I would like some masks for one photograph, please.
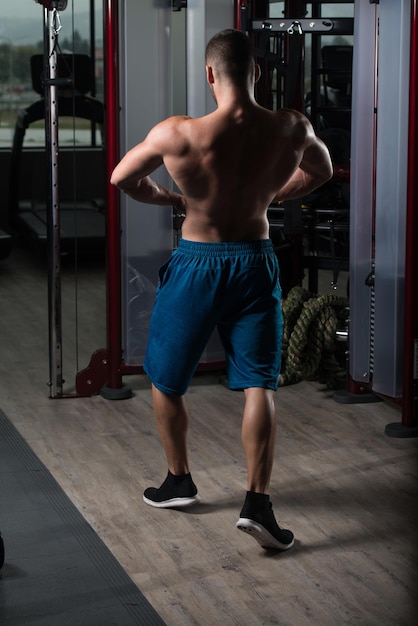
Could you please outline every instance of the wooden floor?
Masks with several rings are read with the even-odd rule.
[[[417,468],[418,440],[391,439],[383,433],[386,423],[400,421],[399,411],[385,403],[348,405],[335,403],[330,392],[316,384],[304,382],[280,389],[277,395],[278,439],[271,495],[278,521],[295,532],[295,548],[284,554],[267,554],[250,538],[234,529],[247,484],[240,440],[240,420],[244,395],[223,388],[216,375],[197,376],[189,392],[189,404],[193,417],[190,429],[190,453],[193,475],[203,502],[185,512],[152,509],[142,502],[143,489],[164,479],[166,467],[153,419],[149,385],[144,377],[128,377],[134,392],[132,399],[112,402],[99,396],[83,399],[49,400],[48,390],[47,286],[45,268],[36,258],[17,250],[0,264],[0,406],[169,626],[222,625],[338,626],[342,625],[411,626],[417,624]],[[104,272],[101,267],[78,269],[78,356],[74,347],[74,277],[65,269],[63,286],[65,375],[70,392],[78,358],[80,369],[86,366],[91,353],[105,344]]]

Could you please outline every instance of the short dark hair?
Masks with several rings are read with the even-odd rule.
[[[245,33],[236,29],[227,29],[219,32],[211,38],[206,47],[206,64],[214,66],[219,72],[235,81],[239,81],[246,80],[250,73],[254,70],[255,58],[255,53],[254,48],[250,39]]]

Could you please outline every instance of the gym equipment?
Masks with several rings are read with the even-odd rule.
[[[321,103],[316,108],[315,114],[320,116],[322,123],[327,128],[337,128],[350,131],[351,123],[352,60],[353,56],[353,47],[350,45],[326,45],[321,48],[322,63],[322,67],[319,72],[323,80],[323,88],[320,92]]]
[[[31,69],[33,89],[41,98],[19,112],[15,129],[11,157],[9,192],[9,205],[10,223],[16,231],[28,237],[42,247],[47,246],[47,203],[44,199],[48,189],[42,188],[38,190],[39,198],[32,191],[32,198],[23,200],[18,197],[21,188],[22,152],[26,131],[35,122],[45,119],[48,105],[45,91],[49,86],[57,90],[57,117],[69,117],[86,119],[101,128],[104,120],[103,105],[99,100],[86,95],[92,89],[93,77],[92,63],[89,56],[80,54],[56,54],[57,63],[55,79],[43,80],[44,68],[44,55],[34,55],[31,59]],[[102,197],[89,200],[60,201],[60,233],[61,253],[71,254],[76,239],[80,252],[104,251],[105,230],[104,204]],[[88,163],[83,161],[83,153],[75,155],[55,155],[60,164],[65,156],[67,161],[62,169],[66,179],[71,178],[70,173],[73,168],[73,176],[82,168],[88,167]],[[68,187],[63,173],[59,183],[61,199],[64,186]],[[66,196],[70,196],[73,190],[69,189]]]
[[[263,105],[274,110],[289,107],[300,110],[310,117],[315,128],[330,150],[334,169],[334,179],[301,201],[284,202],[279,208],[273,205],[269,208],[270,234],[274,243],[284,240],[285,244],[278,245],[276,252],[281,264],[283,295],[303,280],[304,270],[308,271],[309,291],[316,293],[318,289],[318,273],[321,268],[333,271],[332,287],[336,288],[340,271],[348,271],[350,144],[352,45],[321,45],[323,35],[353,35],[354,18],[318,17],[321,13],[313,7],[313,17],[304,19],[305,9],[296,2],[285,3],[286,18],[269,18],[269,3],[256,1],[238,1],[237,27],[248,31],[254,42],[258,61],[262,68],[261,79],[257,87],[257,100]],[[304,96],[304,78],[305,36],[310,36],[312,44],[312,88],[308,96]],[[299,14],[288,16],[292,8]]]
[[[101,199],[88,202],[77,202],[75,198],[75,185],[76,155],[72,153],[74,170],[72,179],[74,184],[70,202],[59,201],[65,173],[59,176],[61,161],[60,157],[58,128],[60,116],[80,117],[102,126],[104,117],[103,103],[86,95],[93,85],[93,67],[90,59],[87,55],[59,54],[58,34],[62,27],[59,11],[66,8],[67,0],[37,1],[44,7],[44,54],[32,56],[31,63],[33,89],[44,97],[19,113],[15,131],[12,152],[10,178],[10,221],[16,229],[28,233],[32,239],[46,248],[48,259],[48,281],[50,398],[63,396],[61,294],[61,256],[64,252],[79,254],[84,250],[91,253],[92,249],[104,250],[105,232],[104,204]],[[46,201],[36,202],[32,196],[27,204],[21,204],[18,195],[23,141],[28,126],[39,119],[45,119],[46,158],[47,170]]]
[[[417,259],[416,243],[417,233],[416,203],[417,199],[416,108],[417,0],[403,0],[395,5],[389,0],[381,0],[378,4],[356,3],[353,69],[353,97],[351,195],[350,274],[349,379],[346,393],[338,396],[338,401],[355,402],[374,394],[398,404],[402,412],[402,424],[388,425],[386,433],[393,436],[410,437],[418,435],[418,375],[417,356],[418,352]],[[396,32],[396,46],[391,45]]]
[[[283,301],[283,314],[284,326],[283,331],[282,364],[280,378],[280,385],[292,384],[304,380],[313,380],[321,383],[332,389],[341,388],[346,382],[345,330],[347,319],[348,299],[331,294],[316,295],[297,286],[292,288],[288,295]],[[344,344],[339,348],[340,336],[345,339]]]

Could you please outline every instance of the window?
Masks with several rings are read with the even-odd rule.
[[[30,59],[34,54],[43,54],[44,9],[42,5],[32,0],[16,3],[9,0],[0,0],[0,148],[11,148],[18,112],[43,96],[34,91],[32,83]],[[94,82],[90,95],[103,101],[103,63],[102,24],[102,0],[69,0],[67,8],[60,13],[62,28],[58,36],[59,52],[74,54],[81,53],[89,55],[92,60],[94,71]],[[95,129],[88,121],[70,118],[60,118],[60,145],[100,145],[101,141],[99,130]],[[25,147],[45,145],[44,122],[40,121],[30,126],[25,136]]]

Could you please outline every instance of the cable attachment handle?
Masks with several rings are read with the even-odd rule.
[[[295,29],[299,35],[302,35],[303,33],[302,25],[301,25],[300,21],[296,20],[295,19],[289,27],[288,26],[287,32],[289,35],[293,35],[295,33]]]
[[[52,22],[52,28],[55,35],[58,35],[62,28],[62,25],[59,12],[55,7],[53,10],[52,8],[52,16],[51,14]]]

